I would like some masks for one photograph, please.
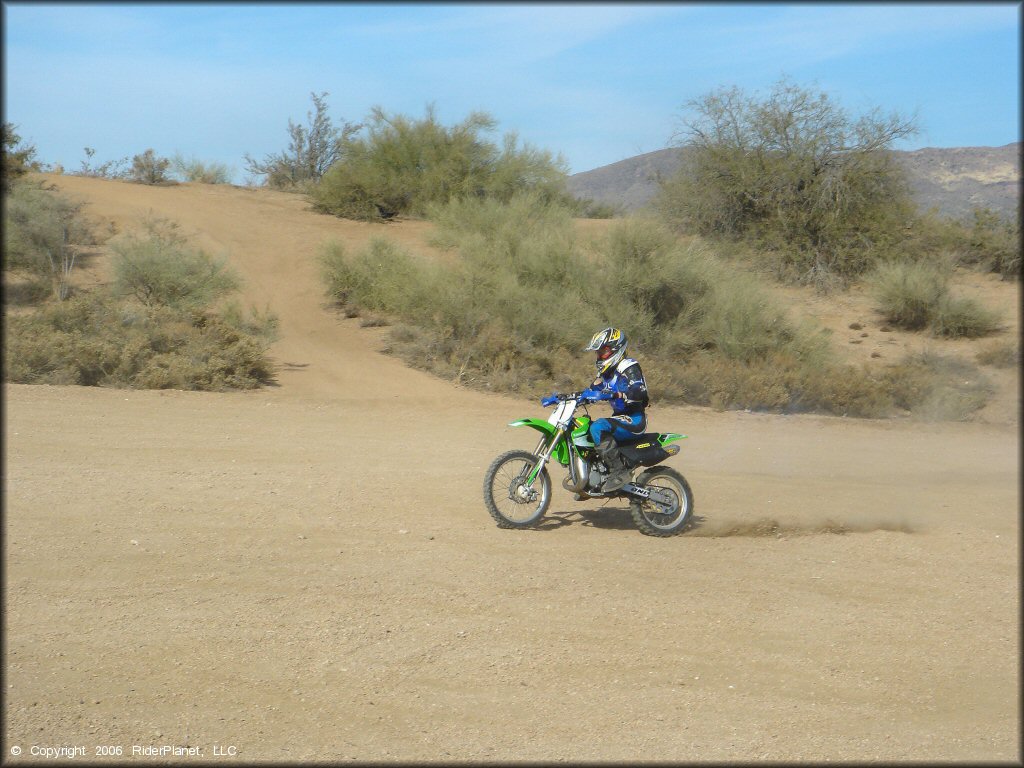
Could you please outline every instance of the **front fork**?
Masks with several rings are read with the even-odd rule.
[[[552,437],[544,436],[542,437],[534,450],[534,454],[540,458],[526,478],[526,486],[532,486],[537,477],[546,464],[550,459],[551,455],[563,436],[562,431],[556,431]]]

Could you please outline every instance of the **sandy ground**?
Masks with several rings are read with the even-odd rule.
[[[683,536],[660,541],[637,533],[624,506],[577,503],[558,488],[547,522],[535,531],[500,531],[482,507],[481,476],[496,453],[535,442],[507,421],[543,412],[535,402],[459,389],[379,353],[382,334],[324,309],[313,254],[328,236],[355,247],[376,233],[420,243],[425,224],[361,225],[312,214],[298,197],[272,192],[192,185],[159,188],[68,177],[56,181],[123,231],[151,213],[177,220],[199,245],[227,256],[246,278],[246,299],[281,316],[278,386],[250,393],[149,392],[5,385],[4,760],[40,762],[39,750],[81,747],[90,760],[107,747],[121,747],[121,760],[183,762],[181,756],[144,754],[164,746],[195,749],[205,760],[247,762],[780,761],[1021,761],[1020,680],[1019,420],[1015,412],[978,422],[938,424],[776,416],[657,406],[650,411],[651,427],[690,435],[670,464],[686,475],[696,496],[696,526]],[[103,280],[102,260],[82,275]]]

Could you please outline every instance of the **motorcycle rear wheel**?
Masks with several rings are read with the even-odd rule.
[[[551,502],[551,482],[546,467],[537,475],[532,486],[526,485],[525,480],[538,461],[538,456],[523,450],[512,450],[499,455],[490,465],[485,475],[483,486],[484,501],[489,513],[500,528],[528,528],[536,524],[543,516]]]
[[[643,473],[634,481],[636,485],[654,489],[674,497],[674,502],[671,509],[666,513],[650,500],[632,499],[630,506],[630,512],[635,525],[643,534],[659,537],[667,537],[680,534],[687,528],[692,518],[694,507],[693,494],[685,478],[677,471],[668,467],[655,467]]]

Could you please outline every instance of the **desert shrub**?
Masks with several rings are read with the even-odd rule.
[[[891,415],[896,407],[887,390],[887,383],[866,368],[838,363],[829,356],[814,361],[798,358],[787,350],[774,351],[762,358],[750,361],[731,359],[706,349],[678,361],[656,356],[644,365],[650,383],[658,383],[657,401],[704,405],[720,410],[740,409],[781,413],[823,413],[862,418],[882,418]]]
[[[643,364],[655,401],[788,413],[815,412],[878,418],[905,411],[927,418],[963,418],[985,400],[987,390],[972,373],[929,358],[881,369],[843,364],[834,359],[824,330],[792,322],[750,275],[737,270],[698,241],[681,239],[654,220],[638,217],[623,218],[585,249],[575,238],[570,208],[536,194],[514,196],[507,206],[490,199],[460,199],[429,209],[437,225],[432,244],[449,250],[451,258],[441,262],[425,261],[382,238],[353,254],[336,242],[321,249],[321,268],[329,294],[352,315],[366,312],[393,322],[386,349],[410,365],[474,387],[533,395],[583,386],[589,381],[593,360],[580,350],[595,329],[609,324],[624,328]]]
[[[541,191],[514,194],[506,206],[492,198],[456,200],[437,213],[437,236],[434,244],[450,246],[458,257],[441,299],[443,321],[458,329],[459,336],[471,337],[494,320],[514,338],[523,354],[530,354],[533,347],[544,348],[563,345],[567,338],[586,333],[584,329],[596,322],[595,307],[586,302],[587,265],[576,247],[572,218],[564,205],[550,199]]]
[[[73,296],[66,301],[46,303],[30,312],[7,317],[4,356],[5,380],[20,383],[40,383],[139,388],[167,388],[220,390],[257,387],[272,380],[274,369],[266,353],[276,334],[277,318],[269,309],[244,312],[237,301],[229,302],[219,314],[212,304],[238,285],[237,277],[223,264],[188,246],[172,222],[158,219],[146,222],[146,236],[130,235],[111,246],[115,254],[115,280],[111,287]]]
[[[1019,278],[1021,273],[1020,211],[1018,203],[1017,215],[1011,218],[1001,217],[992,210],[984,208],[975,209],[973,221],[969,235],[968,259],[998,273],[1005,278]]]
[[[79,170],[71,174],[88,177],[110,179],[126,179],[130,177],[131,172],[128,166],[129,161],[127,157],[110,160],[94,166],[92,160],[96,152],[95,148],[85,147],[86,160],[81,161]]]
[[[168,182],[167,173],[170,162],[167,158],[157,157],[153,149],[147,149],[144,153],[133,156],[130,176],[133,181],[144,184],[154,185]]]
[[[820,412],[860,418],[884,418],[893,414],[896,407],[886,379],[866,367],[839,363],[830,360],[824,365],[802,365],[793,369],[798,375],[792,386],[793,395],[789,408],[789,412]]]
[[[878,266],[868,278],[867,283],[875,298],[879,310],[893,325],[910,330],[930,329],[935,335],[950,338],[974,338],[990,333],[998,327],[1000,322],[998,314],[969,298],[951,296],[949,286],[952,271],[948,264],[936,260],[926,261],[902,260]]]
[[[342,244],[334,241],[326,243],[320,253],[321,275],[326,284],[329,297],[339,306],[352,308],[357,311],[371,311],[389,313],[393,315],[414,317],[430,307],[433,296],[433,276],[431,266],[418,260],[402,248],[382,237],[371,238],[366,248],[351,257]]]
[[[342,121],[337,126],[328,114],[327,91],[320,94],[311,93],[314,109],[307,113],[307,126],[299,125],[288,120],[289,148],[285,151],[268,155],[259,162],[246,153],[247,170],[254,175],[264,177],[266,184],[272,188],[287,189],[306,186],[318,182],[331,166],[343,156],[347,143],[363,126]]]
[[[620,204],[596,201],[589,199],[578,199],[573,202],[572,207],[574,215],[579,218],[600,219],[609,219],[624,216],[626,212],[624,207]]]
[[[1020,346],[1019,338],[993,342],[979,349],[976,355],[976,359],[979,364],[992,366],[998,368],[1009,368],[1019,366],[1021,361]]]
[[[324,285],[326,295],[341,308],[347,305],[350,289],[356,277],[349,263],[348,252],[343,243],[333,240],[325,243],[321,248],[317,257],[321,279]]]
[[[254,305],[246,312],[237,300],[232,300],[225,303],[218,313],[221,320],[225,325],[243,334],[263,339],[271,342],[279,340],[279,318],[268,305],[261,309]]]
[[[1001,327],[1000,315],[971,298],[947,295],[941,298],[935,309],[931,322],[931,330],[937,336],[947,338],[978,338],[989,334]]]
[[[571,217],[565,206],[559,202],[537,192],[522,190],[503,200],[493,197],[455,198],[442,202],[431,203],[426,210],[427,215],[437,225],[430,243],[441,248],[460,249],[474,239],[500,246],[502,253],[494,253],[491,260],[496,266],[520,249],[521,242],[551,234],[563,239],[574,237],[574,232]]]
[[[571,216],[541,195],[522,195],[503,206],[491,200],[455,201],[452,206],[467,215],[444,215],[437,240],[456,250],[458,257],[449,267],[424,262],[385,240],[377,239],[361,252],[349,255],[338,244],[328,244],[321,253],[321,264],[330,296],[369,311],[386,312],[406,327],[401,338],[392,338],[391,349],[414,365],[493,389],[498,381],[511,391],[522,391],[549,377],[567,359],[565,345],[579,346],[578,337],[593,334],[593,325],[601,321],[580,295],[585,277],[583,261],[574,248]],[[467,220],[479,223],[479,229],[465,227]]]
[[[626,218],[584,252],[576,239],[569,209],[540,195],[516,195],[507,206],[490,199],[463,199],[430,209],[438,227],[432,244],[450,249],[455,257],[448,266],[426,265],[393,245],[378,244],[352,256],[337,244],[327,245],[320,256],[329,293],[347,304],[390,315],[397,323],[388,342],[390,351],[415,366],[476,387],[533,394],[582,384],[593,362],[580,349],[596,328],[611,324],[625,328],[644,363],[657,400],[789,412],[811,410],[877,416],[893,405],[863,370],[840,370],[830,359],[823,331],[790,323],[781,308],[768,299],[751,277],[736,273],[703,246],[682,242],[654,220]]]
[[[428,107],[426,116],[418,121],[402,115],[390,115],[376,107],[370,115],[364,136],[347,138],[338,161],[334,163],[311,192],[311,198],[317,210],[348,218],[373,220],[387,219],[400,214],[423,216],[430,205],[462,197],[492,197],[506,202],[518,191],[534,189],[554,198],[565,195],[564,185],[566,174],[564,162],[530,146],[519,147],[515,134],[505,134],[501,148],[482,137],[496,127],[495,119],[484,113],[472,113],[461,123],[448,127],[440,123],[432,107]]]
[[[700,241],[683,242],[658,221],[632,216],[612,226],[603,244],[597,246],[597,273],[601,279],[588,283],[588,299],[606,306],[630,328],[636,341],[652,351],[678,357],[700,350],[713,352],[715,356],[745,363],[755,363],[775,353],[789,354],[795,361],[820,362],[828,345],[822,333],[787,321],[783,308],[759,287],[756,277],[731,267]]]
[[[949,270],[937,262],[915,262],[905,260],[880,265],[869,277],[867,283],[877,303],[879,311],[892,323],[907,330],[921,330],[929,326],[934,314],[934,309],[942,298],[948,294]]]
[[[38,170],[40,164],[35,160],[36,150],[34,145],[25,143],[16,132],[16,125],[5,122],[0,127],[0,141],[3,153],[2,182],[4,192],[10,191],[14,182],[32,170]]]
[[[911,355],[899,364],[888,367],[882,374],[897,407],[907,410],[915,418],[932,421],[949,420],[965,420],[985,404],[993,392],[991,381],[975,366],[958,358],[942,356],[929,351]]]
[[[267,340],[240,332],[210,312],[120,301],[100,295],[86,295],[46,306],[34,314],[9,318],[4,356],[5,380],[16,383],[39,383],[136,388],[167,388],[217,390],[254,388],[273,379],[273,367],[266,356]]]
[[[783,80],[761,101],[736,88],[716,90],[685,105],[687,112],[678,143],[684,150],[679,171],[664,182],[655,205],[678,227],[709,236],[751,239],[770,255],[780,276],[803,282],[829,285],[834,278],[849,279],[862,273],[882,255],[896,249],[913,209],[905,178],[887,150],[894,141],[915,131],[914,125],[896,115],[882,116],[875,110],[855,119],[823,93],[816,93]]]
[[[30,276],[29,283],[35,286],[49,284],[56,299],[65,300],[71,293],[71,277],[78,258],[99,243],[95,225],[82,213],[82,204],[41,185],[22,180],[14,184],[9,194],[5,196],[3,238],[5,282],[9,271],[21,272]],[[34,286],[29,295],[37,295],[38,289]]]
[[[217,259],[202,251],[189,246],[174,222],[157,219],[146,222],[144,234],[129,233],[110,245],[114,255],[114,273],[113,290],[120,295],[133,297],[145,305],[163,305],[182,308],[206,307],[222,296],[238,288],[241,280],[223,259]]]
[[[924,258],[937,253],[948,254],[958,265],[1000,274],[1004,279],[1020,278],[1020,242],[1019,209],[1016,216],[1007,217],[987,208],[975,208],[971,222],[939,216],[930,211],[919,215],[907,229],[904,244],[904,252],[916,258]]]
[[[232,171],[225,163],[211,162],[204,162],[194,157],[188,158],[177,152],[169,162],[173,171],[182,181],[188,182],[210,184],[229,184],[232,176]]]

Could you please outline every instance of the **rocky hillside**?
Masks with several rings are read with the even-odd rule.
[[[1021,161],[1021,142],[998,147],[928,148],[912,151],[896,151],[895,155],[906,169],[915,198],[922,210],[935,209],[942,215],[957,218],[968,218],[975,207],[987,207],[1009,216],[1016,216],[1020,197]],[[628,212],[640,208],[652,198],[657,189],[658,178],[669,176],[679,167],[679,149],[665,149],[644,154],[592,170],[572,175],[569,180],[570,191],[578,197],[619,206]]]

